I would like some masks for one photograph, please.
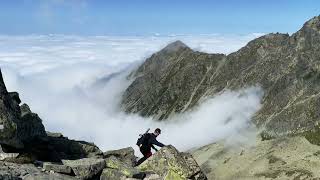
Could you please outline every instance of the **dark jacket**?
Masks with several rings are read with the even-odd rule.
[[[147,150],[151,150],[151,147],[156,150],[157,150],[153,145],[159,146],[160,147],[164,147],[165,145],[160,142],[156,140],[156,136],[152,133],[148,133],[147,141],[142,145],[144,149],[145,148]]]

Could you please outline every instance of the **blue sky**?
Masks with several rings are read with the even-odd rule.
[[[108,0],[9,0],[7,1],[0,1],[0,34],[18,35],[33,34],[64,34],[87,35],[142,35],[158,33],[163,35],[172,34],[209,34],[213,33],[230,34],[245,34],[259,32],[267,33],[268,32],[294,32],[300,28],[304,22],[312,17],[320,14],[320,0],[270,0],[266,1],[250,0],[192,0],[116,0],[112,1]]]

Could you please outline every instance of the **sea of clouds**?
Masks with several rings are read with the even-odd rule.
[[[248,35],[224,35],[214,34],[208,35],[136,36],[131,37],[119,36],[74,36],[56,35],[0,36],[0,65],[8,91],[18,91],[23,102],[27,103],[35,113],[36,111],[42,119],[47,131],[60,132],[72,139],[80,139],[95,142],[102,150],[121,148],[129,146],[134,146],[139,134],[150,128],[160,127],[163,132],[157,139],[165,144],[172,144],[181,150],[202,146],[225,138],[235,143],[252,141],[254,137],[254,127],[250,124],[250,120],[253,115],[261,106],[260,102],[262,95],[262,90],[258,87],[243,89],[236,92],[226,91],[214,97],[210,98],[192,111],[181,114],[166,122],[157,122],[149,118],[143,118],[137,115],[124,113],[119,109],[122,94],[131,82],[126,76],[153,53],[159,50],[172,41],[179,39],[195,50],[211,53],[230,53],[239,49],[249,41],[261,35],[257,33]],[[104,81],[98,81],[106,77],[111,77]]]

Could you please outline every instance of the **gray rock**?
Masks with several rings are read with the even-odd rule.
[[[118,179],[116,180],[126,179],[126,176],[124,174],[117,170],[115,169],[107,168],[103,170],[101,176],[100,175],[100,180],[113,180],[114,178],[114,180]]]
[[[177,149],[170,145],[162,148],[152,156],[138,166],[139,170],[153,172],[159,175],[165,179],[187,179],[202,180],[206,180],[207,178],[200,168],[196,161],[193,159],[192,155],[184,153],[180,153]]]
[[[88,158],[82,158],[84,159],[74,160],[62,160],[63,164],[70,167],[78,178],[83,179],[89,179],[100,173],[106,166],[105,160],[104,159]]]
[[[137,158],[134,154],[134,149],[131,147],[126,147],[128,148],[124,148],[116,150],[107,151],[103,153],[103,157],[106,158],[113,156],[117,157],[119,159],[123,162],[125,162],[131,166],[133,166]]]
[[[21,116],[25,115],[26,114],[32,113],[31,109],[30,108],[27,104],[23,103],[25,104],[23,104],[20,106]]]
[[[26,175],[30,174],[28,175],[42,174],[43,172],[37,168],[32,164],[19,164],[7,162],[0,162],[0,179],[23,179]]]
[[[53,135],[51,133],[48,137],[49,144],[57,153],[60,159],[69,159],[73,160],[78,159],[90,157],[101,157],[102,159],[103,153],[95,144],[83,141],[81,141],[71,140],[66,137],[60,136],[59,134],[58,136],[60,137],[54,137],[57,136],[57,135]]]
[[[121,160],[113,156],[111,156],[106,159],[105,160],[107,169],[108,168],[115,169],[120,173],[126,177],[130,178],[140,176],[138,177],[145,175],[138,169],[133,167],[125,162],[121,161]]]
[[[51,132],[47,131],[46,133],[48,137],[57,138],[63,138],[64,137],[63,134],[54,132]]]
[[[61,164],[52,163],[48,162],[44,162],[43,164],[43,168],[47,171],[51,171],[59,173],[67,174],[71,174],[72,173],[72,169],[68,166]]]
[[[21,128],[19,129],[18,130],[18,135],[25,145],[26,144],[31,143],[36,139],[46,138],[47,137],[44,126],[41,119],[38,115],[38,114],[31,112],[30,107],[28,111],[23,110],[20,118],[20,122],[17,126]],[[23,106],[27,106],[25,103]]]

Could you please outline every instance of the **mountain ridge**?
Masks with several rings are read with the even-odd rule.
[[[210,54],[182,48],[177,51],[166,54],[164,49],[150,56],[135,72],[132,83],[123,94],[122,103],[123,110],[128,113],[138,113],[143,116],[151,116],[159,120],[166,120],[173,114],[187,111],[194,107],[207,98],[222,92],[227,89],[234,90],[251,86],[261,85],[265,93],[262,100],[263,106],[254,116],[253,121],[259,128],[264,128],[266,132],[272,136],[279,136],[291,134],[296,134],[315,129],[320,120],[320,114],[316,108],[319,104],[319,95],[320,85],[317,78],[320,71],[320,30],[320,17],[316,16],[305,23],[300,30],[293,34],[270,33],[253,40],[239,50],[228,55],[220,54]]]

